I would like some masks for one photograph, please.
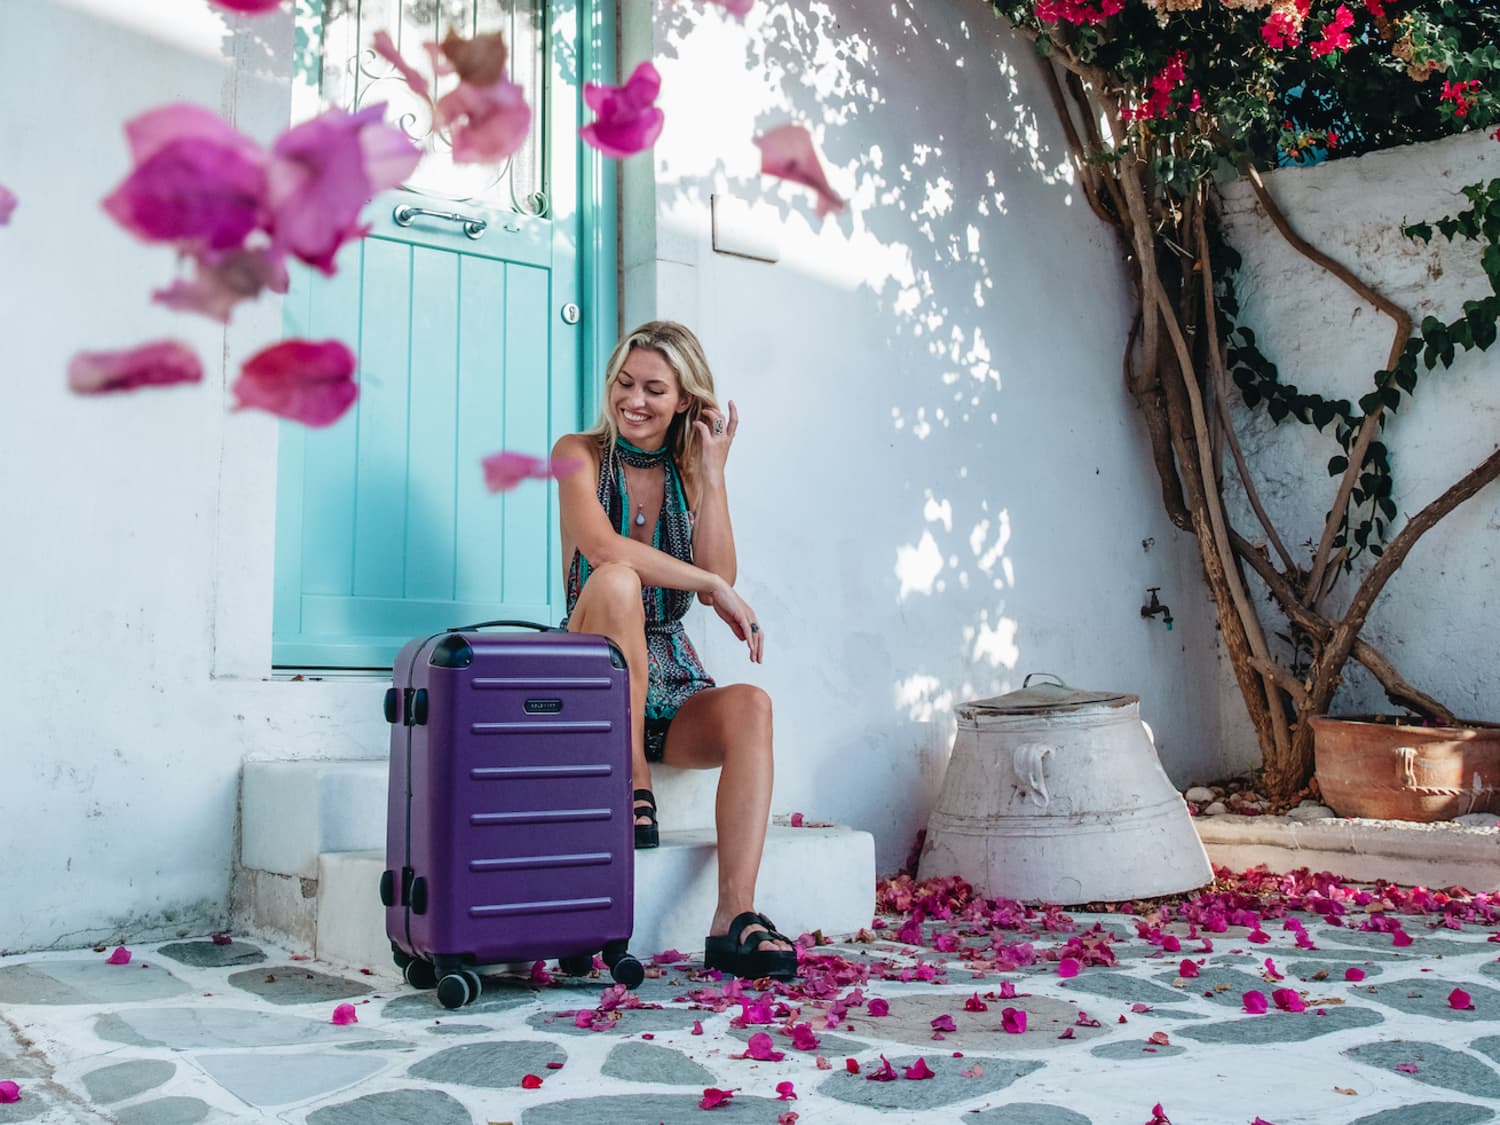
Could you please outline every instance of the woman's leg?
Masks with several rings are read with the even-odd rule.
[[[721,768],[715,807],[718,849],[718,901],[709,932],[710,936],[724,935],[737,914],[754,910],[755,887],[766,834],[774,774],[772,746],[772,708],[769,696],[757,686],[739,684],[703,690],[690,697],[679,710],[668,731],[663,761],[677,768]],[[765,927],[751,925],[744,931],[751,934]],[[779,941],[764,948],[791,948]]]
[[[648,663],[641,581],[634,570],[622,564],[612,563],[595,568],[585,583],[568,622],[569,631],[604,635],[613,641],[625,657],[629,671],[631,709],[632,789],[651,789],[651,775],[644,751],[644,724],[648,677]],[[649,817],[636,817],[636,824],[649,823]]]

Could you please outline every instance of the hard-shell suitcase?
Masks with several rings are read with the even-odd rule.
[[[628,678],[624,657],[606,638],[527,623],[497,620],[410,641],[399,653],[384,707],[392,726],[386,868],[380,888],[393,955],[411,985],[436,989],[443,1006],[457,1008],[479,995],[478,965],[557,957],[564,973],[588,973],[594,953],[601,952],[616,981],[635,988],[643,978],[643,967],[626,951],[633,924],[634,863]],[[519,626],[536,632],[483,633],[489,626]]]

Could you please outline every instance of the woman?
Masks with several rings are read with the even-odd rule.
[[[721,768],[715,810],[718,840],[718,900],[705,945],[705,964],[745,978],[796,976],[796,950],[753,905],[773,782],[771,703],[765,691],[751,685],[714,686],[683,629],[681,620],[696,594],[748,647],[751,661],[761,662],[766,637],[749,605],[735,592],[736,556],[725,491],[724,466],[739,421],[732,401],[726,417],[718,406],[709,368],[697,338],[680,324],[651,321],[627,335],[609,356],[601,415],[592,429],[560,438],[552,454],[586,466],[559,481],[562,558],[567,561],[567,629],[609,636],[622,651],[630,672],[636,848],[658,846],[658,828],[649,763],[659,761],[678,768]]]

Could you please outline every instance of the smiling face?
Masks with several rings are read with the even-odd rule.
[[[632,348],[609,390],[609,409],[622,439],[642,449],[653,450],[662,446],[674,417],[688,409],[691,400],[683,393],[678,377],[661,353],[647,348]]]

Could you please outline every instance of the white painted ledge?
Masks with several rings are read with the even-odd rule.
[[[1327,871],[1353,881],[1383,879],[1400,884],[1432,887],[1461,886],[1475,892],[1500,890],[1500,830],[1447,823],[1434,824],[1368,819],[1328,819],[1300,822],[1285,817],[1220,815],[1194,818],[1193,823],[1213,863],[1238,872],[1263,863],[1272,872],[1285,873],[1304,866],[1313,871]]]

